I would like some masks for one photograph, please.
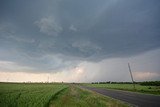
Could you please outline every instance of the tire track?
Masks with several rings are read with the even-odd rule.
[[[58,98],[59,94],[63,93],[63,91],[64,91],[69,87],[65,87],[67,88],[64,88],[58,91],[50,98],[48,102],[45,106],[45,107],[49,107],[50,103],[54,100]]]

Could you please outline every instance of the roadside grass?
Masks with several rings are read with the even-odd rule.
[[[127,91],[138,92],[148,94],[160,95],[160,86],[144,86],[137,84],[135,84],[135,89],[134,91],[133,84],[95,84],[83,83],[85,84],[80,84],[82,85],[92,87],[102,88],[111,89],[123,90]]]
[[[127,107],[131,106],[123,102],[121,102],[117,100],[104,96],[91,91],[85,89],[81,89],[80,87],[74,85],[70,85],[69,88],[65,89],[65,90],[54,97],[51,101],[49,105],[49,107]]]
[[[67,85],[63,84],[50,84],[44,83],[46,84],[40,83],[0,83],[0,107],[43,107],[48,106],[49,101],[51,100],[54,95],[60,91],[68,87]]]

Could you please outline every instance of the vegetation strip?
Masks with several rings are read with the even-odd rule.
[[[63,91],[64,91],[69,87],[65,87],[67,88],[64,88],[55,93],[49,100],[45,107],[49,107],[50,103],[56,99],[59,94],[63,93]]]
[[[141,93],[148,94],[160,95],[160,86],[147,86],[149,85],[146,86],[138,84],[135,85],[135,89],[134,89],[132,84],[119,84],[121,83],[115,84],[107,84],[109,83],[105,84],[92,84],[86,83],[88,84],[80,84],[88,87],[102,88],[107,89],[113,89],[126,91],[137,92]]]
[[[74,85],[70,85],[69,88],[68,88],[60,94],[58,94],[56,98],[52,100],[49,107],[126,107],[131,106],[126,103],[122,102],[121,102],[117,100],[107,97],[91,91],[84,89],[82,89]]]

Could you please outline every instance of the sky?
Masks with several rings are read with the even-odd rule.
[[[135,81],[149,81],[160,80],[160,13],[159,15],[160,7],[160,0],[0,0],[0,81],[3,82],[59,82],[63,81],[66,82],[88,82],[111,81],[131,81],[127,63],[130,63],[133,76]]]

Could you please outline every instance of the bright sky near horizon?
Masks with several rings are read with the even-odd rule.
[[[11,0],[13,1],[5,0],[0,0],[0,81],[18,82],[44,82],[48,81],[52,82],[84,82],[107,81],[131,81],[127,64],[129,61],[135,81],[160,80],[160,16],[159,12],[160,8],[160,0],[66,0]]]

